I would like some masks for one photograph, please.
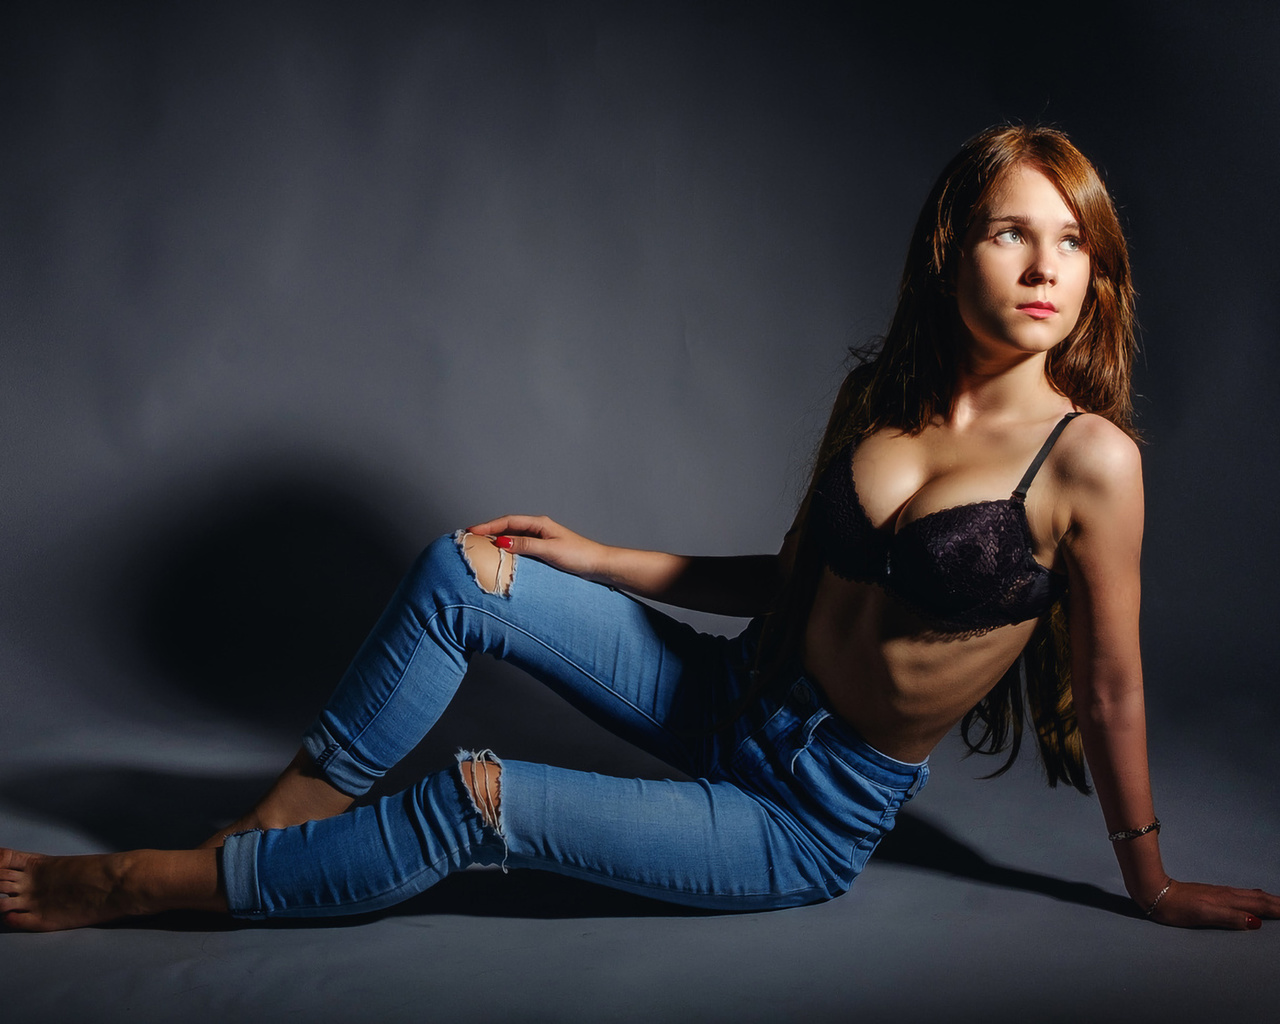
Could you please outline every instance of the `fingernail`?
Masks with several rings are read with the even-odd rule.
[[[513,543],[513,539],[510,536],[502,535],[495,538],[494,541],[495,546],[501,549],[510,549]]]
[[[1252,930],[1261,928],[1262,924],[1261,920],[1253,915],[1246,913],[1246,927]]]

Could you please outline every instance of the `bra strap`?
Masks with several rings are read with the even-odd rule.
[[[1013,492],[1013,497],[1021,500],[1025,500],[1029,488],[1040,468],[1054,446],[1060,435],[1070,421],[1082,413],[1076,412],[1067,414],[1057,423],[1023,476],[1017,487]]]

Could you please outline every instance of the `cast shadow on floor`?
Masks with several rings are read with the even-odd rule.
[[[147,848],[172,849],[193,847],[255,800],[271,782],[269,777],[190,776],[137,769],[108,768],[41,773],[7,779],[0,783],[0,800],[44,819],[76,829],[112,849]],[[424,893],[380,914],[314,921],[270,921],[272,927],[329,927],[358,924],[377,917],[448,914],[518,918],[667,917],[707,916],[718,912],[685,908],[540,871],[497,872],[471,871],[453,875]],[[1022,891],[1125,916],[1136,915],[1130,900],[1094,885],[993,863],[972,847],[918,815],[903,811],[873,857],[876,864],[890,863]],[[244,927],[238,922],[192,914],[168,914],[154,919],[126,922],[118,926],[202,931]]]

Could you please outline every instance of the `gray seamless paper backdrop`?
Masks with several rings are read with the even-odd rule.
[[[67,752],[92,757],[102,721],[149,722],[147,754],[162,760],[166,723],[206,722],[210,744],[277,746],[307,719],[419,545],[441,531],[507,511],[544,512],[605,541],[709,553],[774,550],[789,521],[848,346],[872,340],[887,323],[907,236],[932,177],[964,137],[1001,118],[1062,124],[1105,170],[1132,238],[1145,345],[1137,377],[1148,486],[1144,635],[1153,725],[1173,743],[1185,735],[1260,769],[1276,753],[1275,506],[1276,138],[1275,11],[1131,2],[1056,14],[998,4],[967,12],[846,5],[626,4],[238,4],[26,5],[0,39],[2,246],[3,616],[10,765]],[[559,742],[589,756],[605,739],[572,727]]]

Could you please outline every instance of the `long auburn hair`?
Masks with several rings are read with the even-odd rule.
[[[823,563],[807,527],[814,485],[831,459],[849,443],[888,427],[914,435],[950,411],[963,338],[953,286],[964,239],[972,225],[983,215],[1012,170],[1027,165],[1048,176],[1079,224],[1082,242],[1090,258],[1090,285],[1075,328],[1045,359],[1048,382],[1079,409],[1101,415],[1132,436],[1131,370],[1136,350],[1134,294],[1126,243],[1112,200],[1093,165],[1058,129],[1034,126],[996,126],[970,138],[943,171],[926,200],[911,237],[894,317],[875,355],[855,353],[859,361],[844,380],[816,456],[814,470],[797,521],[799,536],[794,564],[775,612],[766,619],[759,649],[759,669],[765,678],[782,669],[799,649]],[[1007,760],[992,775],[1005,773],[1017,757],[1028,710],[1050,787],[1064,781],[1087,794],[1090,790],[1070,687],[1070,647],[1063,598],[1040,623],[1019,659],[961,722],[962,735],[971,752],[995,754],[1009,748]]]

